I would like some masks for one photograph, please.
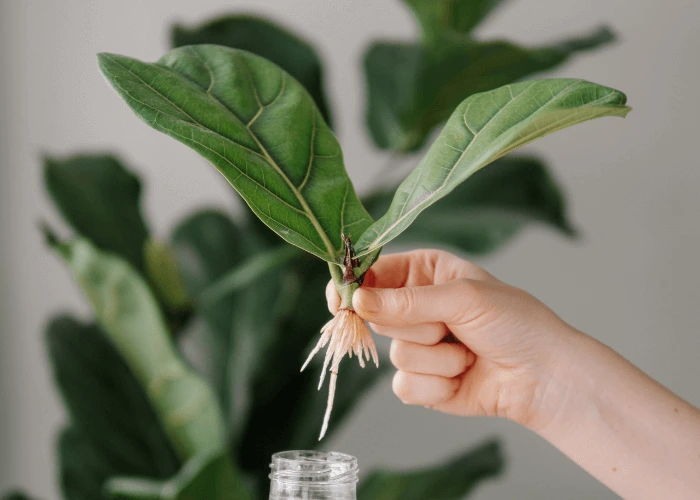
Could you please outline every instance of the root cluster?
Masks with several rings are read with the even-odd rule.
[[[370,331],[365,322],[351,309],[344,308],[339,310],[335,317],[325,324],[321,330],[321,337],[317,345],[312,351],[301,369],[303,371],[315,355],[328,344],[318,388],[320,390],[323,384],[327,370],[331,371],[327,406],[319,439],[323,438],[327,430],[333,404],[339,366],[342,359],[347,353],[350,358],[355,354],[361,367],[365,368],[365,361],[370,362],[370,356],[378,368],[378,357],[375,344]]]

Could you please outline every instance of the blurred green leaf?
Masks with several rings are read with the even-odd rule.
[[[377,471],[370,474],[358,487],[358,500],[424,500],[428,499],[461,500],[482,481],[499,475],[503,468],[503,457],[498,442],[490,441],[466,453],[440,465],[422,470],[405,472]]]
[[[375,144],[379,148],[402,152],[414,151],[422,147],[434,128],[446,120],[465,98],[479,92],[485,92],[559,66],[577,53],[603,46],[615,39],[609,28],[602,27],[589,34],[537,48],[527,48],[503,41],[481,42],[464,37],[452,39],[439,46],[431,46],[414,43],[400,43],[378,42],[369,47],[364,60],[368,97],[366,113],[366,121]]]
[[[322,63],[315,49],[307,42],[298,37],[282,26],[264,19],[243,15],[236,15],[217,18],[192,28],[176,25],[172,28],[171,37],[173,47],[200,44],[214,44],[248,51],[263,57],[278,65],[303,85],[313,98],[326,122],[332,126],[331,115],[324,89]]]
[[[285,240],[326,261],[335,263],[344,250],[342,233],[354,241],[372,221],[360,202],[344,167],[340,145],[328,126],[323,122],[311,97],[300,84],[271,62],[248,52],[214,45],[197,45],[173,50],[160,59],[158,63],[144,63],[132,58],[111,54],[99,54],[100,68],[109,82],[138,116],[150,126],[189,146],[211,162],[229,181],[259,217]]]
[[[231,438],[235,439],[246,416],[251,388],[251,379],[263,366],[261,359],[269,345],[277,341],[277,326],[285,308],[284,304],[295,296],[294,290],[285,285],[285,260],[269,261],[270,252],[280,252],[278,258],[290,253],[304,254],[297,249],[287,245],[280,247],[278,241],[271,250],[265,241],[249,230],[245,231],[223,214],[212,211],[204,211],[191,216],[177,227],[172,235],[173,246],[178,256],[189,290],[200,301],[196,309],[206,322],[204,338],[209,374],[229,421]],[[248,286],[225,298],[221,295],[231,291],[231,278],[242,278]],[[250,268],[258,269],[261,263],[268,270],[262,274],[253,271],[254,279],[250,279]],[[215,299],[207,301],[207,293]],[[281,267],[275,271],[270,265]]]
[[[103,450],[89,440],[81,431],[70,426],[63,429],[59,435],[57,448],[59,475],[59,482],[64,500],[92,500],[105,499],[103,487],[108,478],[118,471],[110,462],[105,452],[109,453],[109,450]]]
[[[493,162],[491,167],[476,172],[469,180],[456,187],[454,191],[419,216],[397,239],[399,243],[404,242],[447,245],[471,254],[484,254],[495,250],[507,242],[521,229],[530,223],[543,223],[551,226],[570,236],[575,235],[575,231],[567,217],[565,201],[560,187],[551,176],[541,160],[529,157],[507,156]],[[363,202],[372,216],[378,218],[388,210],[394,195],[394,189],[374,193],[364,198]]]
[[[442,40],[451,36],[468,34],[494,10],[506,0],[404,0],[414,14],[421,28],[424,41],[431,43],[438,43]]]
[[[220,454],[199,455],[189,460],[178,474],[169,481],[159,482],[151,479],[129,478],[114,478],[107,483],[107,492],[111,498],[121,500],[250,500],[254,498],[251,492],[245,484],[228,456]]]
[[[138,177],[131,172],[114,155],[84,154],[61,159],[47,157],[44,161],[44,180],[46,188],[60,212],[75,231],[88,239],[101,249],[121,256],[138,269],[143,269],[143,259],[144,245],[148,236],[148,230],[141,214],[140,203],[141,186]]]
[[[515,149],[563,128],[600,117],[611,116],[624,117],[631,110],[626,105],[626,96],[620,91],[582,80],[572,79],[550,79],[511,84],[492,91],[474,95],[466,99],[457,107],[442,131],[418,165],[399,186],[387,212],[363,233],[355,245],[358,256],[369,254],[384,246],[408,227],[422,211],[449,193],[478,170]]]
[[[148,476],[166,478],[178,471],[180,463],[143,390],[112,344],[97,325],[83,324],[68,316],[59,316],[52,319],[47,328],[46,341],[56,383],[61,392],[70,417],[71,427],[61,439],[61,460],[69,460],[61,465],[63,486],[74,492],[69,498],[80,496],[93,499],[108,476],[116,474]]]
[[[56,241],[56,237],[51,235],[47,239],[59,255],[64,259],[88,300],[100,324],[141,385],[173,446],[181,458],[186,459],[200,453],[220,449],[225,443],[225,430],[221,410],[210,388],[181,358],[174,346],[155,298],[148,286],[133,267],[119,257],[101,251],[85,239],[79,238],[62,243]]]
[[[169,310],[181,310],[187,308],[190,303],[190,298],[185,289],[176,256],[168,244],[160,240],[150,239],[145,243],[145,272],[153,286],[156,294]]]
[[[262,279],[267,273],[277,270],[294,259],[298,258],[301,254],[299,249],[291,245],[281,244],[269,249],[262,250],[252,255],[239,265],[233,268],[205,289],[200,295],[198,300],[209,305],[225,298],[232,293],[241,291]]]

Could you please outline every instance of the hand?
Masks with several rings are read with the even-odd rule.
[[[421,405],[455,415],[480,415],[505,417],[534,429],[544,426],[558,412],[559,399],[550,393],[559,392],[551,382],[559,370],[564,370],[561,353],[569,338],[578,334],[544,305],[526,292],[500,282],[481,268],[446,252],[434,250],[419,250],[410,252],[382,256],[369,271],[361,288],[354,294],[353,307],[362,318],[368,321],[375,332],[393,338],[390,357],[398,370],[393,381],[394,392],[406,404]],[[337,310],[340,300],[330,282],[327,292],[331,312]]]
[[[647,499],[700,499],[700,411],[662,386],[605,345],[565,324],[551,310],[522,290],[503,284],[482,269],[441,250],[423,250],[383,256],[375,263],[352,299],[354,309],[376,332],[392,337],[391,360],[399,370],[394,379],[394,391],[404,403],[422,405],[453,414],[507,417],[535,431],[624,498]],[[332,285],[326,290],[331,312],[339,307],[339,299]]]

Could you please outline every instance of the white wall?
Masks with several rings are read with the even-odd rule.
[[[255,0],[47,1],[0,0],[0,308],[0,491],[17,484],[42,498],[57,498],[53,439],[64,418],[48,372],[42,341],[42,327],[50,314],[67,308],[87,314],[86,306],[62,265],[42,245],[36,220],[58,221],[41,188],[39,153],[60,155],[84,149],[119,151],[146,178],[145,211],[156,233],[164,236],[181,217],[200,205],[234,206],[229,188],[190,150],[140,123],[108,87],[97,70],[95,53],[107,50],[153,61],[167,49],[167,24],[173,21],[195,22],[220,12],[247,10],[271,15],[296,29],[318,45],[327,64],[327,78],[350,174],[361,191],[385,157],[372,149],[362,128],[363,88],[359,64],[363,48],[373,36],[408,37],[416,31],[411,19],[399,1]],[[683,397],[700,405],[700,334],[700,281],[698,224],[700,173],[696,156],[699,106],[697,97],[700,3],[693,0],[588,0],[516,0],[485,24],[483,35],[509,38],[533,44],[609,22],[621,36],[614,48],[580,58],[557,73],[562,76],[581,77],[625,90],[634,109],[626,120],[606,119],[581,125],[538,142],[531,150],[543,153],[569,194],[572,215],[585,237],[574,243],[539,227],[525,231],[508,249],[480,262],[500,278],[531,291],[571,323],[607,343]],[[482,487],[474,498],[574,499],[615,497],[538,437],[505,421],[447,417],[419,408],[405,408],[392,396],[388,380],[374,391],[330,447],[358,455],[365,470],[378,465],[405,467],[427,464],[472,445],[488,435],[502,435],[510,462],[502,481]]]

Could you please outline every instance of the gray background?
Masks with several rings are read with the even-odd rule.
[[[16,484],[43,498],[57,498],[53,441],[64,416],[51,381],[42,341],[42,328],[51,312],[68,309],[89,312],[63,266],[43,246],[36,223],[41,218],[57,222],[40,184],[40,153],[59,155],[85,149],[118,151],[146,178],[145,211],[156,234],[165,236],[176,221],[198,206],[213,205],[232,210],[231,189],[190,150],[139,122],[108,87],[97,70],[95,53],[106,50],[154,61],[167,49],[167,25],[172,21],[196,22],[218,13],[241,10],[270,14],[317,44],[327,64],[327,82],[350,175],[360,191],[366,188],[373,172],[387,157],[373,150],[363,129],[363,78],[359,68],[362,52],[372,37],[411,37],[417,29],[400,1],[331,1],[327,0],[229,1],[206,0],[36,1],[0,0],[0,330],[0,490]],[[700,3],[695,0],[516,0],[489,19],[479,34],[535,44],[609,23],[620,34],[620,43],[599,53],[582,56],[558,72],[559,76],[581,77],[625,90],[634,109],[626,120],[607,118],[557,133],[527,148],[545,155],[568,194],[573,218],[585,237],[571,242],[543,228],[527,229],[509,248],[478,262],[500,278],[531,291],[572,324],[606,342],[658,380],[694,404],[700,404],[699,268],[700,240],[698,233],[700,170],[696,159],[699,104],[697,98]],[[510,464],[502,479],[481,487],[474,498],[560,498],[583,499],[616,497],[543,440],[507,421],[445,417],[421,408],[405,407],[392,395],[388,379],[358,405],[358,412],[328,447],[357,455],[365,471],[375,466],[408,467],[430,464],[495,434],[503,438]]]

